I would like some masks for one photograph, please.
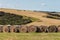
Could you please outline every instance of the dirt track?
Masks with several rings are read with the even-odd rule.
[[[48,15],[42,12],[37,12],[29,11],[25,11],[21,10],[21,11],[9,9],[0,9],[0,11],[10,12],[11,13],[19,15],[24,15],[30,17],[34,17],[39,19],[43,21],[41,22],[38,21],[27,24],[28,25],[60,25],[60,20],[47,18],[43,17],[44,16]]]

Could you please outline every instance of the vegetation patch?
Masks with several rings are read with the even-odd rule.
[[[49,15],[45,16],[43,16],[49,18],[56,19],[60,20],[60,15],[56,13],[57,14],[53,13],[46,13]]]
[[[16,15],[12,13],[11,15],[11,13],[7,13],[2,11],[0,11],[0,25],[10,25],[8,24],[13,25],[18,25],[27,24],[37,20],[39,19],[35,18],[24,16],[20,15]]]

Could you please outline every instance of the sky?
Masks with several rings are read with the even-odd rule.
[[[26,10],[31,10],[44,11],[53,11],[60,12],[60,0],[0,0],[0,8],[9,8],[13,9]]]

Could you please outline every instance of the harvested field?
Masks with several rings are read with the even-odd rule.
[[[60,40],[60,33],[0,33],[0,40]]]

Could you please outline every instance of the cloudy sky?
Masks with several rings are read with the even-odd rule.
[[[60,13],[60,0],[0,0],[0,8],[10,8],[17,9],[21,9],[24,10],[22,9],[27,10],[34,10],[47,11],[59,11]]]

